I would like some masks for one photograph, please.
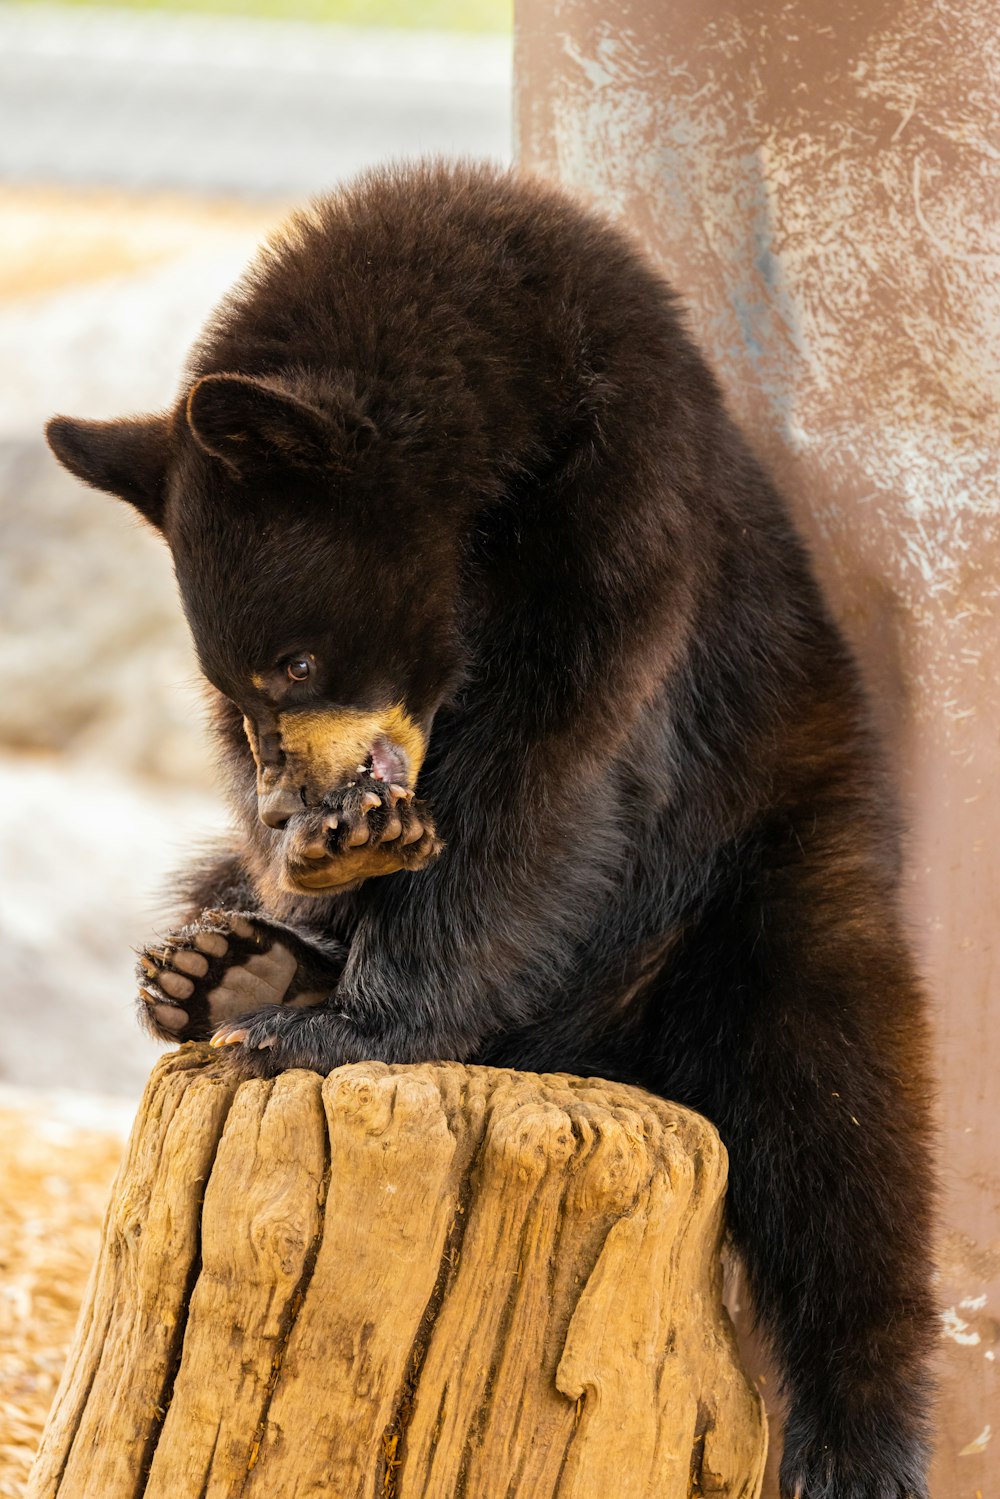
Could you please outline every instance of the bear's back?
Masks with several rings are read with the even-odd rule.
[[[487,166],[418,163],[374,171],[288,221],[217,311],[191,357],[190,379],[233,369],[256,376],[294,365],[348,376],[363,387],[408,385],[433,397],[434,386],[472,390],[480,411],[492,414],[498,433],[518,423],[512,404],[529,413],[551,412],[578,397],[581,378],[627,381],[635,396],[681,369],[709,403],[716,400],[714,384],[681,327],[673,294],[632,243],[611,226],[548,187]]]

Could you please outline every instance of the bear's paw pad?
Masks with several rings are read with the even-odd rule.
[[[297,969],[296,955],[267,926],[239,913],[205,911],[200,919],[160,943],[140,950],[137,967],[141,1013],[145,1023],[160,1038],[176,1041],[208,1039],[219,1025],[236,1016],[284,1002]]]

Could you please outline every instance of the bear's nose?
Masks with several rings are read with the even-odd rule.
[[[273,829],[283,829],[295,813],[302,810],[303,802],[297,791],[282,784],[258,792],[258,813],[261,821],[267,826]]]

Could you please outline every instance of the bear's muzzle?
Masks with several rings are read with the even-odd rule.
[[[327,807],[331,798],[365,775],[385,784],[396,784],[412,792],[426,752],[425,733],[400,704],[393,704],[377,713],[335,707],[282,712],[265,729],[245,717],[244,726],[257,766],[258,813],[263,823],[273,829],[282,829],[299,812]]]

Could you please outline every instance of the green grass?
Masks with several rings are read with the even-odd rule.
[[[405,29],[431,29],[472,33],[509,33],[512,27],[513,0],[109,0],[115,6],[123,9],[299,19],[367,27],[395,27]],[[69,3],[87,3],[87,0],[69,0]]]

